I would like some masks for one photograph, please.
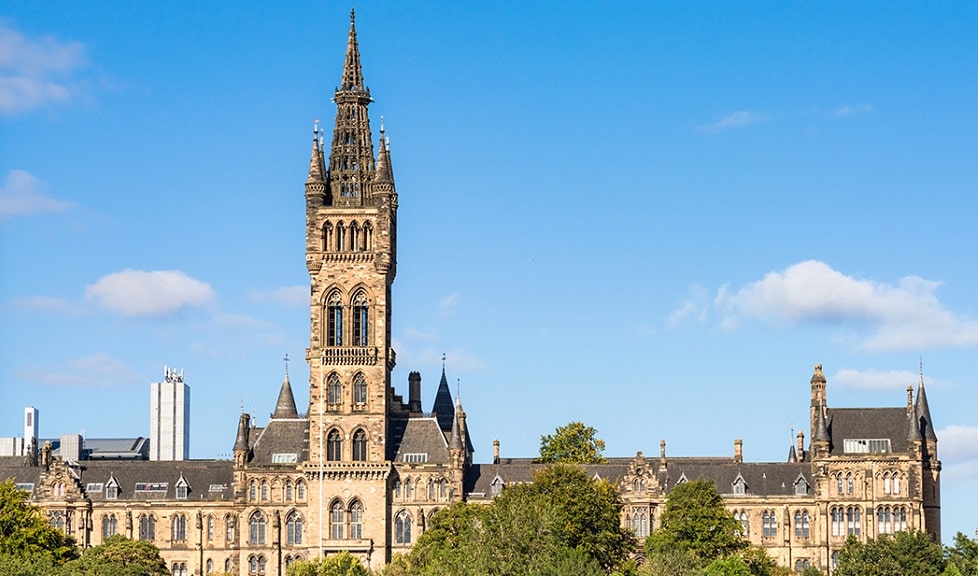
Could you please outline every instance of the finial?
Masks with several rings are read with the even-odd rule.
[[[243,414],[244,414],[243,397],[243,395],[240,399],[240,413]]]
[[[921,354],[919,367],[920,373],[920,382],[922,386],[923,384],[924,379],[923,376],[922,355]]]
[[[351,20],[351,24],[354,23],[355,19],[355,9],[353,8],[351,8],[350,16]]]
[[[460,379],[461,378],[457,379],[456,399],[459,404],[461,400],[460,397]]]
[[[285,371],[286,377],[288,374],[288,369],[289,357],[287,353],[286,353],[283,359],[283,360],[285,364]]]
[[[314,122],[314,137],[318,137],[319,133],[319,124],[320,120],[318,119],[317,118]]]
[[[442,358],[443,368],[443,372],[445,371],[446,363],[446,359],[447,357],[445,353],[444,352]]]
[[[385,116],[381,115],[380,120],[380,133],[383,138],[384,131],[385,133],[384,122],[384,117]]]

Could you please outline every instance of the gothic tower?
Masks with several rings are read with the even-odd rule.
[[[321,532],[324,553],[338,547],[357,552],[357,540],[372,541],[383,551],[387,532],[371,526],[386,526],[386,480],[390,470],[387,442],[389,411],[393,396],[389,378],[395,363],[390,334],[390,299],[396,261],[396,216],[397,202],[388,149],[382,127],[378,157],[374,157],[367,106],[373,101],[364,83],[352,10],[342,81],[332,96],[337,110],[326,163],[325,134],[315,127],[305,195],[306,201],[306,261],[311,283],[310,318],[310,344],[306,354],[310,369],[309,430],[309,458],[305,465],[307,477],[319,479],[312,498],[320,501],[311,511],[312,528]]]

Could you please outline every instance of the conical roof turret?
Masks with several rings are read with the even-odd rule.
[[[432,411],[436,416],[440,427],[443,431],[447,431],[453,428],[455,419],[455,407],[449,387],[446,375],[444,361],[443,364],[443,369],[441,377],[434,401]]]
[[[932,441],[937,441],[936,434],[930,412],[924,385],[923,373],[921,369],[920,381],[915,406],[915,410],[917,418],[920,423],[920,430],[925,440]]]
[[[911,405],[908,417],[908,435],[907,439],[908,443],[919,442],[923,440],[920,429],[920,421],[917,415],[917,411],[915,406]]]
[[[314,136],[307,180],[307,184],[316,183],[324,183],[326,178],[326,173],[323,156],[323,152],[320,145],[321,134],[317,119],[314,129]]]
[[[813,440],[819,442],[830,442],[830,438],[827,427],[826,416],[826,412],[824,406],[817,411],[816,422],[816,429]]]
[[[249,442],[250,416],[246,413],[242,413],[240,416],[236,439],[235,443],[233,448],[234,452],[246,452],[250,449]]]
[[[460,420],[459,415],[460,417],[461,408],[460,404],[457,404],[455,409],[453,412],[451,430],[449,441],[449,450],[460,450],[463,448],[463,444]]]
[[[376,171],[374,181],[377,184],[393,184],[393,179],[392,168],[390,158],[389,140],[387,140],[382,121],[380,132],[380,137],[379,148],[376,165]]]
[[[271,418],[282,419],[295,419],[299,418],[298,413],[287,370],[283,379],[275,410]]]

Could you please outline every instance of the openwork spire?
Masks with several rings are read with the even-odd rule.
[[[349,91],[365,91],[355,26],[355,10],[351,8],[350,19],[350,27],[344,68],[340,90]]]

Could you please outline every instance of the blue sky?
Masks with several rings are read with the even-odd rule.
[[[384,116],[400,200],[398,269],[393,298],[397,390],[406,394],[408,371],[423,372],[425,405],[430,407],[446,353],[448,377],[461,391],[479,463],[490,460],[492,439],[500,439],[503,456],[534,456],[541,436],[574,419],[597,427],[610,455],[655,454],[663,437],[671,455],[729,455],[740,437],[748,461],[779,461],[786,457],[792,429],[807,428],[811,367],[824,364],[830,406],[901,406],[922,362],[944,466],[944,531],[973,533],[978,505],[977,268],[978,6],[974,3],[489,3],[363,3],[355,6],[365,79],[375,99],[370,112],[375,137]],[[192,391],[192,457],[227,457],[242,406],[264,423],[273,409],[287,354],[299,406],[308,401],[308,276],[304,264],[303,188],[314,120],[331,128],[346,39],[349,6],[335,3],[9,3],[0,12],[0,339],[1,437],[18,435],[23,405],[38,407],[42,436],[83,431],[89,438],[148,435],[149,383],[161,379],[164,365],[184,370]]]

